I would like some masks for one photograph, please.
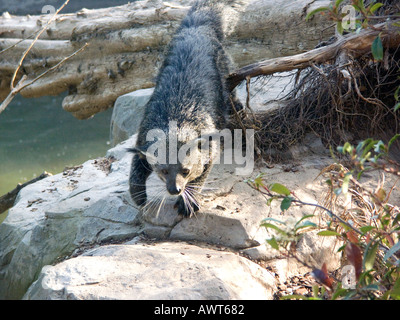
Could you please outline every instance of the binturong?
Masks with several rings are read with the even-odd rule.
[[[197,195],[201,192],[206,179],[209,174],[218,151],[217,144],[212,137],[225,127],[233,105],[241,108],[240,102],[236,98],[235,94],[229,91],[225,78],[229,73],[230,61],[222,46],[223,34],[218,5],[218,1],[198,1],[188,12],[166,50],[165,59],[157,77],[154,91],[145,108],[144,116],[139,129],[136,146],[132,149],[133,154],[129,180],[130,194],[135,203],[140,206],[145,206],[147,202],[146,181],[153,171],[165,185],[165,194],[176,198],[176,207],[179,214],[188,217],[194,214],[200,207]]]

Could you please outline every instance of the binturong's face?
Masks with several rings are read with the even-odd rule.
[[[152,165],[153,170],[155,171],[161,180],[165,182],[167,192],[173,196],[178,196],[185,192],[187,186],[192,187],[191,182],[196,180],[203,173],[204,167],[208,159],[206,150],[202,150],[202,139],[197,139],[187,144],[182,144],[177,154],[176,163],[174,157],[170,153],[165,164],[158,161]]]
[[[187,187],[196,188],[195,182],[197,178],[201,176],[207,163],[210,159],[209,148],[207,139],[199,138],[184,144],[178,142],[177,152],[168,150],[170,146],[168,142],[164,145],[159,144],[155,150],[155,143],[149,147],[146,152],[140,151],[140,156],[145,158],[150,165],[152,169],[165,184],[166,190],[171,196],[179,196],[183,194]]]

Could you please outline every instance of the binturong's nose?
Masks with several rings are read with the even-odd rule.
[[[171,185],[167,185],[167,191],[172,195],[179,195],[181,192],[181,188],[175,184],[169,184]]]

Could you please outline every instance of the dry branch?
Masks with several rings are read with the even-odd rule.
[[[51,173],[43,172],[41,175],[36,178],[29,181],[23,184],[19,184],[11,191],[4,195],[0,197],[0,214],[11,208],[14,204],[16,198],[20,190],[27,186],[43,179],[52,175]]]
[[[338,57],[339,53],[343,53],[345,55],[349,55],[353,58],[358,58],[371,50],[372,41],[381,33],[381,37],[386,48],[394,48],[400,46],[400,28],[391,27],[385,30],[381,28],[385,25],[379,25],[372,29],[364,30],[357,34],[350,34],[329,45],[311,50],[307,52],[287,57],[281,57],[258,62],[244,67],[236,71],[228,76],[228,80],[231,89],[235,88],[239,83],[249,77],[253,78],[262,75],[269,75],[278,72],[290,71],[296,69],[303,69],[311,66],[317,64],[325,63],[333,60]]]
[[[3,102],[1,103],[0,108],[0,114],[2,113],[12,100],[16,94],[20,92],[24,89],[33,84],[49,73],[55,70],[65,62],[73,57],[85,49],[88,45],[87,43],[82,47],[76,51],[72,54],[70,56],[66,57],[59,62],[57,64],[45,71],[34,79],[27,82],[26,79],[27,79],[26,75],[24,75],[14,88],[12,90]]]
[[[37,33],[34,39],[30,45],[25,51],[23,55],[22,55],[12,77],[10,86],[12,91],[15,87],[14,85],[16,78],[17,75],[20,69],[25,58],[41,35],[48,27],[54,20],[60,11],[68,4],[69,0],[66,0],[64,3],[54,14],[47,22],[43,28]]]

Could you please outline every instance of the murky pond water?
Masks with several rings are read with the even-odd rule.
[[[30,180],[39,175],[44,171],[50,172],[54,174],[61,172],[66,167],[80,164],[88,160],[103,156],[110,147],[109,142],[109,129],[112,109],[103,112],[88,120],[78,120],[62,109],[62,100],[64,95],[56,97],[44,97],[32,99],[25,99],[18,95],[0,116],[0,196],[13,189],[16,185]]]

